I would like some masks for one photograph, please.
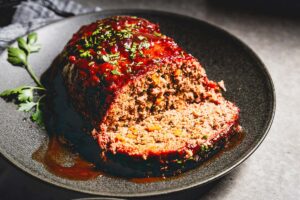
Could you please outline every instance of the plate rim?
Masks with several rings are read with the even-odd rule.
[[[205,180],[201,181],[185,186],[162,190],[163,191],[155,191],[138,193],[126,194],[118,194],[107,192],[95,192],[84,189],[80,189],[57,182],[33,172],[29,169],[21,164],[12,156],[8,155],[5,150],[0,147],[0,153],[3,157],[17,168],[33,177],[37,180],[61,188],[84,194],[96,195],[112,197],[145,197],[163,195],[190,189],[198,187],[203,186],[216,180],[226,175],[241,164],[253,154],[262,143],[268,134],[272,125],[275,116],[276,108],[276,96],[275,87],[273,81],[269,72],[266,66],[262,61],[260,57],[242,40],[236,36],[225,29],[216,24],[200,19],[190,16],[162,10],[140,9],[108,9],[95,12],[91,12],[74,16],[53,22],[49,24],[44,25],[34,30],[35,31],[41,30],[57,24],[64,23],[69,20],[75,18],[79,18],[83,16],[93,15],[100,14],[107,15],[111,14],[122,15],[130,13],[135,14],[155,14],[159,15],[172,16],[182,18],[204,24],[213,28],[221,33],[226,35],[236,42],[242,48],[254,58],[258,66],[264,74],[267,79],[267,83],[270,89],[270,97],[272,100],[271,105],[271,109],[263,131],[264,132],[253,148],[249,150],[232,165],[224,170],[210,177]],[[7,53],[7,48],[0,55],[0,57]],[[16,41],[14,41],[9,44],[12,45],[16,44]]]

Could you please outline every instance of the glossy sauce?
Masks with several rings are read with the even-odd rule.
[[[167,177],[148,177],[144,178],[136,178],[128,179],[132,182],[137,183],[148,183],[162,181],[169,180],[170,178],[171,177],[165,178]]]
[[[99,169],[96,169],[94,164],[85,160],[81,158],[79,154],[73,152],[71,147],[66,144],[63,140],[58,138],[58,136],[52,136],[49,140],[48,144],[42,145],[37,151],[33,153],[32,158],[37,161],[43,164],[46,169],[51,173],[59,177],[64,178],[71,180],[88,180],[93,179],[99,176],[107,175]],[[210,158],[202,163],[199,167],[208,165],[216,159],[218,159],[224,152],[232,150],[242,142],[245,136],[244,132],[236,133],[225,146],[224,148],[219,151]],[[127,179],[130,181],[136,183],[148,183],[161,181],[172,180],[180,177],[181,173],[177,176],[173,177],[153,177],[137,178],[133,178]],[[72,158],[71,160],[72,166],[65,166],[65,163],[61,163],[67,160],[70,162],[70,157]]]
[[[59,177],[68,179],[73,180],[90,180],[102,175],[103,173],[95,168],[95,165],[82,159],[78,154],[72,152],[71,147],[65,144],[56,136],[51,136],[49,140],[48,144],[41,146],[32,156],[33,159],[43,164],[46,169],[51,173]],[[65,166],[67,162],[70,166]]]
[[[65,87],[63,85],[62,77],[58,71],[59,69],[60,59],[57,57],[53,62],[49,69],[43,74],[41,80],[47,89],[46,106],[44,107],[45,127],[48,134],[48,138],[32,155],[33,160],[41,163],[47,171],[59,177],[71,180],[90,180],[103,175],[102,171],[97,169],[94,163],[86,161],[89,159],[82,158],[84,154],[80,154],[78,150],[65,139],[65,136],[73,136],[76,138],[69,137],[70,141],[75,144],[79,135],[84,134],[81,130],[82,120],[68,103]]]

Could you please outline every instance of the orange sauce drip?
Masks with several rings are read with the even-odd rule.
[[[137,183],[149,183],[154,182],[163,181],[167,179],[168,179],[170,178],[162,177],[147,177],[143,178],[136,178],[128,179],[132,182]]]
[[[61,142],[57,136],[51,136],[47,146],[43,145],[35,152],[33,153],[32,158],[37,161],[43,164],[46,169],[51,173],[59,177],[68,179],[73,180],[88,180],[93,179],[103,174],[95,168],[95,165],[80,158],[80,156],[71,152],[66,145]],[[62,160],[65,154],[72,154],[72,161],[73,165],[69,166],[63,166]]]
[[[33,153],[32,158],[37,161],[43,164],[46,169],[51,173],[59,177],[64,178],[71,180],[88,180],[97,178],[98,176],[102,176],[105,174],[98,169],[97,170],[94,164],[84,160],[77,154],[71,152],[71,148],[60,140],[58,136],[51,136],[48,143],[41,146],[38,150]],[[231,150],[240,144],[243,140],[245,136],[245,133],[236,133],[230,140],[226,146],[208,160],[201,164],[201,166],[205,166],[222,155],[225,152]],[[153,177],[137,178],[133,178],[127,179],[130,181],[136,183],[148,183],[162,181],[170,180],[178,177],[181,175],[174,177]],[[72,161],[73,165],[69,166],[63,166],[61,159],[68,154],[72,156]]]

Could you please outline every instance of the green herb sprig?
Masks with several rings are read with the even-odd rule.
[[[4,91],[0,93],[0,97],[1,97],[7,100],[14,100],[18,106],[18,110],[26,112],[31,112],[31,119],[39,125],[43,127],[44,126],[42,109],[41,108],[43,104],[43,100],[46,94],[46,89],[41,83],[39,79],[34,72],[28,62],[28,59],[31,53],[37,52],[41,49],[41,45],[36,43],[38,38],[35,32],[28,34],[26,40],[22,37],[17,39],[18,47],[8,47],[8,56],[7,61],[14,66],[19,66],[25,69],[36,84],[36,86],[21,86],[13,89],[9,89]]]

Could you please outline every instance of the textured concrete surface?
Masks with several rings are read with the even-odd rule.
[[[207,1],[199,0],[180,1],[176,0],[163,1],[155,0],[123,0],[117,1],[105,0],[75,0],[89,6],[98,5],[104,9],[133,8],[141,8],[168,11],[183,14],[207,21],[223,28],[235,35],[251,47],[258,55],[266,65],[274,81],[277,99],[277,107],[274,122],[268,136],[258,150],[245,162],[231,173],[205,190],[195,190],[178,194],[176,198],[183,199],[215,200],[256,199],[300,199],[300,136],[300,129],[298,125],[300,117],[300,87],[297,87],[300,83],[300,19],[288,17],[281,14],[265,14],[261,12],[249,12],[239,8],[222,8]],[[6,170],[0,177],[5,183],[0,186],[0,193],[5,195],[3,199],[20,199],[31,196],[31,199],[68,199],[88,196],[55,188],[30,177],[13,167],[6,162],[0,166],[1,171]],[[11,188],[15,188],[18,192],[12,193],[7,191]]]

